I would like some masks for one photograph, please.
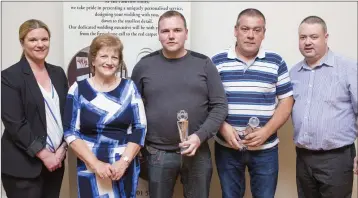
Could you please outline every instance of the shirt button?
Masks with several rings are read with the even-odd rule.
[[[309,117],[305,116],[303,117],[306,119]]]
[[[312,74],[313,73],[316,71],[312,70]]]
[[[312,86],[313,85],[309,84],[309,87],[312,88]]]
[[[310,100],[308,100],[307,102],[309,105],[310,101]]]

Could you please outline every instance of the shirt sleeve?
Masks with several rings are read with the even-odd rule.
[[[358,125],[358,113],[357,106],[358,101],[357,96],[358,98],[357,85],[357,71],[358,63],[355,61],[350,61],[348,64],[350,65],[345,65],[346,69],[347,67],[346,78],[349,92],[353,111],[356,117],[356,123],[354,124]],[[356,133],[356,137],[358,138],[358,130]]]
[[[293,95],[293,90],[287,67],[287,66],[284,60],[282,60],[279,66],[278,71],[278,79],[276,85],[276,94],[279,100]]]
[[[80,138],[79,134],[80,118],[80,105],[79,98],[78,85],[76,81],[69,89],[66,101],[64,112],[63,124],[64,132],[64,138],[68,145],[75,140]]]
[[[129,142],[132,142],[137,144],[141,146],[144,146],[145,138],[147,130],[147,123],[144,106],[140,95],[134,83],[132,81],[131,83],[132,87],[131,102],[131,107],[133,112],[132,123],[132,132],[129,138]]]
[[[357,87],[357,71],[358,63],[353,61],[348,64],[351,64],[346,66],[347,68],[346,78],[350,95],[351,103],[356,117],[358,116],[357,103],[358,103],[357,96],[358,98]]]
[[[227,100],[222,82],[217,69],[209,58],[207,60],[205,69],[207,74],[207,84],[209,95],[208,94],[209,102],[209,114],[205,121],[196,133],[199,137],[200,141],[203,142],[212,137],[217,133],[221,125],[225,119],[228,113],[228,105]]]
[[[216,54],[212,56],[211,59],[211,60],[215,67],[218,71],[219,75],[221,75],[222,71],[222,66],[219,66],[220,62],[220,60],[219,55],[221,54]]]
[[[142,72],[141,69],[142,68],[140,62],[142,61],[139,61],[135,66],[133,69],[131,77],[131,79],[134,83],[136,87],[137,90],[141,96],[145,95],[143,93],[143,83],[141,75]]]

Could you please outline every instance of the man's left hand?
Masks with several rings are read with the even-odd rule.
[[[262,145],[268,138],[270,133],[269,132],[265,127],[261,128],[256,128],[253,132],[246,135],[244,140],[242,140],[242,143],[247,146],[252,147],[257,147]]]
[[[179,144],[179,147],[183,148],[187,148],[182,152],[180,153],[183,155],[190,156],[194,156],[197,150],[200,145],[200,138],[194,133],[188,137],[188,140],[183,142]]]

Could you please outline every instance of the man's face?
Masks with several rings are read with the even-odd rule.
[[[252,16],[242,15],[239,19],[239,24],[235,26],[235,30],[234,34],[237,40],[237,51],[238,51],[240,55],[247,57],[255,56],[258,52],[262,42],[265,37],[265,22],[263,18],[258,16]]]
[[[327,48],[328,35],[320,24],[314,24],[302,23],[299,28],[299,49],[302,55],[307,59],[313,59],[318,60],[324,56],[326,52]]]
[[[170,53],[174,53],[174,54],[183,52],[185,50],[184,46],[185,42],[186,41],[188,36],[188,32],[184,25],[184,22],[181,17],[177,16],[172,16],[174,17],[164,18],[159,22],[159,41],[160,41],[162,45],[164,50]]]

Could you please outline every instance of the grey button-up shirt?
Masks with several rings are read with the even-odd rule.
[[[357,135],[357,62],[338,55],[329,50],[318,66],[312,69],[308,66],[304,60],[295,65],[290,72],[291,81],[293,85],[293,95],[295,102],[293,107],[292,116],[294,127],[294,141],[296,146],[306,148],[312,150],[329,150],[351,144],[355,141]]]

